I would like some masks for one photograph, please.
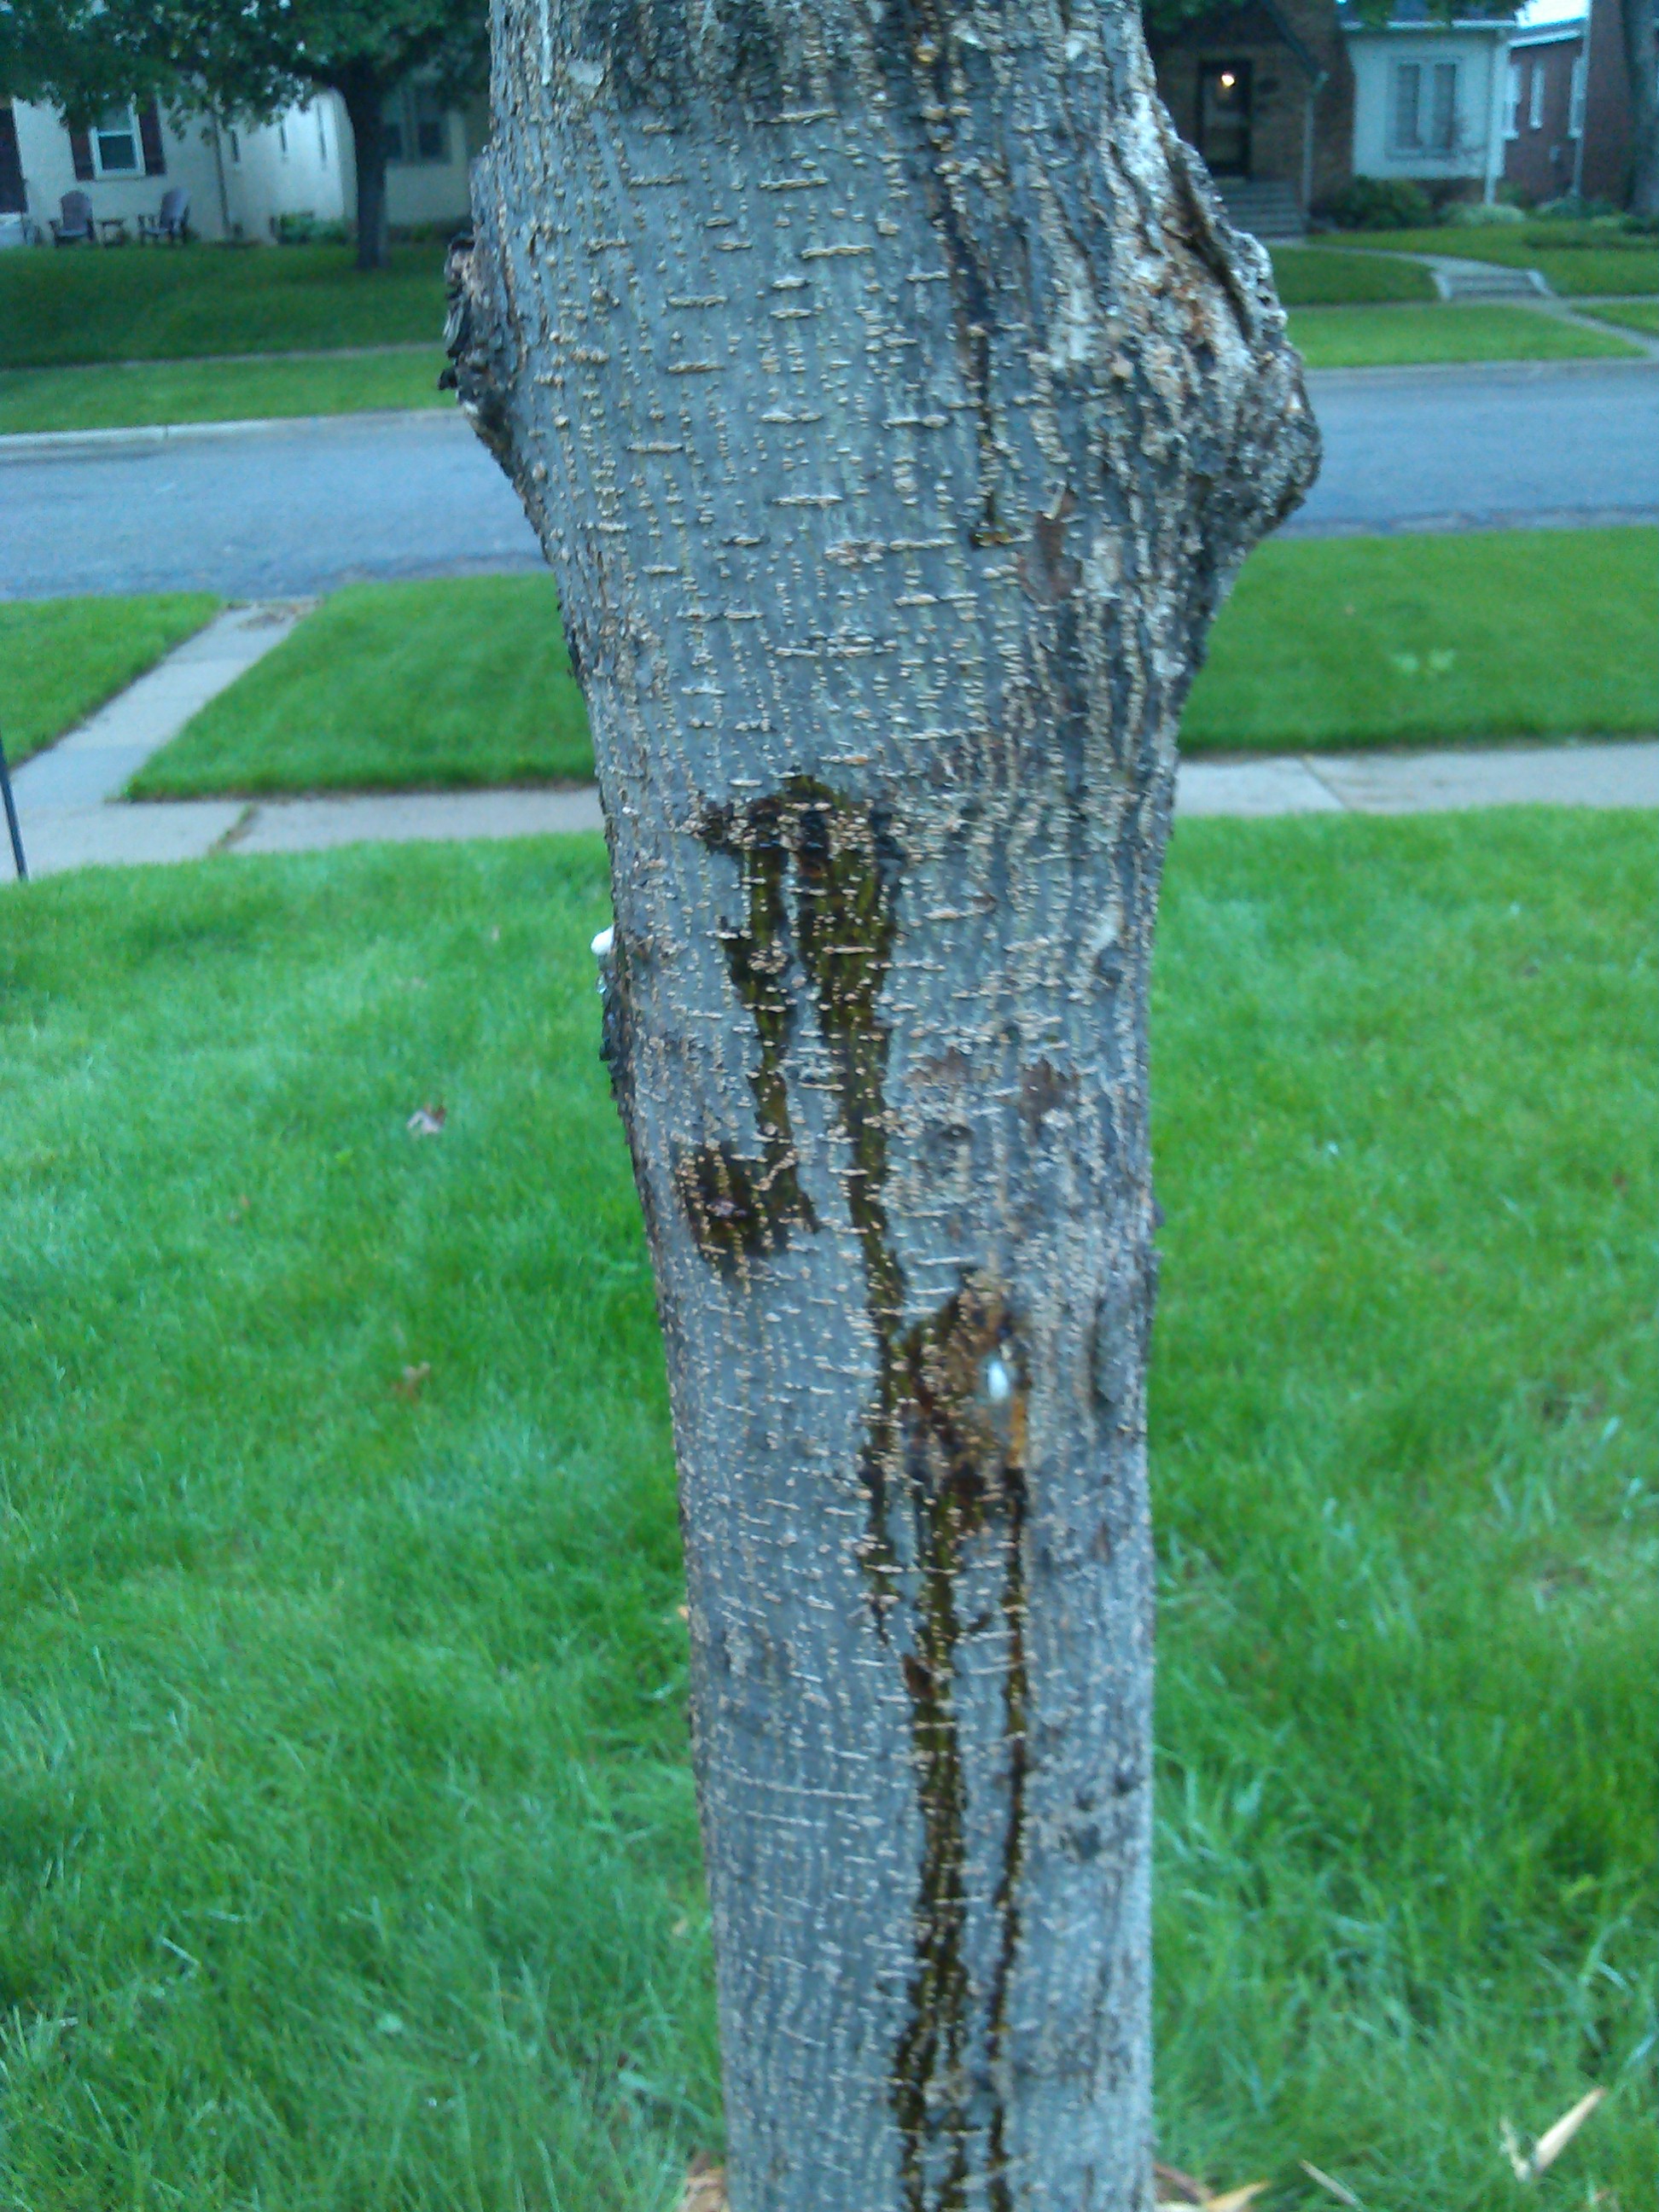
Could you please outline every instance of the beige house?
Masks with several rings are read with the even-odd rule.
[[[342,100],[331,92],[290,109],[268,124],[249,126],[128,105],[110,110],[88,131],[73,131],[51,107],[0,99],[0,243],[50,239],[65,194],[84,193],[104,236],[137,235],[138,216],[156,215],[164,193],[175,186],[188,193],[190,228],[199,238],[269,242],[283,216],[350,222],[356,212],[356,178],[351,132]],[[464,222],[469,209],[468,166],[488,126],[482,102],[464,111],[443,105],[428,88],[411,82],[387,100],[388,220],[392,226]]]

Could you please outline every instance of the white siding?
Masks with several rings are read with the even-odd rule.
[[[125,217],[136,237],[137,215],[158,213],[164,191],[177,185],[189,191],[191,228],[204,240],[239,237],[258,243],[270,240],[276,217],[308,213],[323,223],[356,217],[356,176],[349,125],[339,96],[326,93],[268,125],[222,126],[218,131],[202,117],[163,116],[166,174],[76,179],[69,132],[57,112],[46,106],[13,103],[29,216],[47,237],[64,193],[82,190],[90,198],[96,217]],[[453,108],[443,117],[444,159],[394,161],[387,172],[388,219],[392,225],[464,222],[470,209],[468,170],[473,122]]]
[[[1506,27],[1446,28],[1416,25],[1385,30],[1348,33],[1355,79],[1353,169],[1358,174],[1379,178],[1479,181],[1489,198],[1501,172],[1508,63]],[[1398,130],[1401,66],[1419,70],[1424,143],[1403,144]],[[1453,64],[1456,70],[1455,129],[1449,147],[1433,143],[1435,70]]]
[[[234,126],[234,147],[228,128],[222,135],[232,234],[264,241],[273,236],[272,223],[279,216],[308,214],[321,222],[339,222],[346,210],[340,151],[342,119],[331,112],[339,103],[325,94],[304,106],[293,108],[272,124],[247,128]]]
[[[88,195],[96,217],[124,217],[136,235],[137,215],[158,213],[164,192],[178,185],[190,192],[191,223],[205,235],[219,235],[219,205],[213,153],[199,123],[186,123],[181,130],[163,118],[164,176],[99,177],[82,181],[76,177],[69,134],[55,110],[16,101],[13,107],[26,191],[27,213],[48,237],[50,219],[58,217],[62,196],[76,190]]]

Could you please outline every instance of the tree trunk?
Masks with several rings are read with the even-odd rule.
[[[1146,979],[1181,708],[1208,623],[1245,550],[1295,504],[1316,467],[1317,439],[1260,247],[1233,234],[1156,99],[1133,0],[1032,0],[1030,7],[675,0],[506,0],[497,16],[494,140],[475,173],[476,243],[452,262],[451,346],[463,404],[520,489],[555,569],[592,726],[612,857],[616,939],[604,962],[605,1045],[643,1202],[666,1345],[690,1581],[694,1747],[714,1935],[733,2212],[1128,2212],[1148,2203],[1152,1562],[1146,1497],[1145,1362],[1154,1283],[1146,1079]]]
[[[386,89],[377,73],[365,68],[348,71],[338,86],[353,135],[356,191],[356,266],[361,272],[384,270],[390,266],[386,208],[386,147],[384,113]]]
[[[1659,216],[1659,37],[1656,33],[1653,0],[1620,0],[1620,14],[1630,104],[1632,159],[1628,204],[1631,212],[1650,217]]]

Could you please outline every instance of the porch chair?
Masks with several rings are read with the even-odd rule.
[[[164,194],[158,214],[153,216],[141,214],[138,218],[140,242],[188,242],[190,196],[183,187],[173,186]]]
[[[60,246],[82,242],[91,245],[96,242],[92,202],[88,196],[78,191],[73,191],[62,196],[60,203],[60,219],[50,219],[54,244]]]

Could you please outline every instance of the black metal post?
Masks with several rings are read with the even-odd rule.
[[[0,738],[0,798],[3,798],[3,805],[10,840],[16,876],[19,880],[27,880],[27,872],[17,812],[3,742]]]

